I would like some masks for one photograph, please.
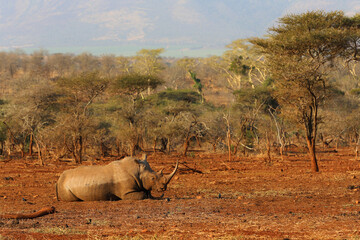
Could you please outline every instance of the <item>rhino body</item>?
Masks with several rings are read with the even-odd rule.
[[[153,171],[147,161],[146,156],[143,161],[133,157],[127,157],[121,160],[115,161],[103,166],[81,166],[74,169],[67,170],[62,173],[56,185],[56,192],[58,199],[65,201],[98,201],[127,199],[134,200],[138,200],[148,198],[152,198],[151,194],[151,190],[161,191],[165,191],[168,184],[176,172],[178,167],[178,161],[174,171],[168,175],[163,175],[161,170],[159,173]]]

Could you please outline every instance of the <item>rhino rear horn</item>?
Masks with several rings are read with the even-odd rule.
[[[166,185],[167,184],[168,184],[175,174],[178,168],[179,162],[179,161],[178,159],[175,167],[175,168],[173,172],[167,176],[166,175],[167,181]]]

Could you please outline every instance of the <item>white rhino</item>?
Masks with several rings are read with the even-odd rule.
[[[137,200],[149,198],[153,198],[151,194],[151,190],[161,191],[165,191],[169,182],[175,174],[178,168],[178,160],[172,173],[168,175],[163,175],[162,170],[159,172],[154,172],[148,163],[145,156],[144,160],[140,160],[134,157],[127,157],[121,160],[115,161],[103,166],[81,166],[74,169],[67,170],[62,173],[56,185],[56,194],[57,198],[66,201],[92,201],[115,200]]]

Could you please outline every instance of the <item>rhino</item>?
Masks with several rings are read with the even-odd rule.
[[[168,175],[164,175],[162,170],[158,172],[154,172],[150,166],[145,155],[143,161],[134,157],[126,157],[123,159],[115,161],[103,166],[82,166],[72,169],[64,171],[60,176],[56,185],[56,195],[58,200],[67,201],[95,201],[118,200],[139,200],[149,198],[154,198],[151,194],[152,190],[162,192],[166,190],[169,183],[178,169],[179,161],[177,161],[175,168],[172,173]]]

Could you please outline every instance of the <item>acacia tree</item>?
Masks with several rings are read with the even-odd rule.
[[[251,39],[251,43],[255,44],[265,54],[267,65],[275,81],[277,99],[282,107],[283,114],[294,118],[298,123],[302,125],[305,131],[308,149],[311,160],[311,169],[315,172],[319,171],[316,155],[316,139],[319,120],[319,109],[328,95],[330,86],[328,74],[331,69],[334,59],[341,57],[348,59],[350,61],[358,58],[359,44],[360,44],[359,17],[346,17],[343,12],[337,11],[328,13],[321,11],[314,11],[296,15],[288,15],[279,19],[278,26],[271,28],[268,37]]]
[[[242,113],[239,119],[243,119],[243,126],[236,130],[234,135],[238,137],[238,141],[235,145],[235,151],[242,138],[246,139],[245,146],[251,146],[255,147],[255,145],[260,146],[260,141],[263,135],[266,141],[267,151],[270,161],[270,149],[271,127],[271,121],[269,121],[269,116],[277,106],[278,104],[274,98],[271,95],[273,91],[271,78],[269,79],[261,85],[251,88],[253,87],[244,88],[240,90],[234,92],[235,98],[236,96],[236,101],[233,107]]]
[[[206,128],[206,133],[204,137],[206,142],[210,143],[212,146],[213,152],[216,152],[217,147],[219,143],[224,141],[226,137],[226,132],[227,126],[225,120],[224,122],[224,117],[223,108],[219,108],[214,110],[213,109],[205,111],[204,112],[200,117],[200,121],[204,123],[204,125]]]
[[[75,56],[73,60],[78,72],[80,73],[97,71],[99,70],[100,64],[99,59],[95,56],[89,53],[82,53],[82,54]]]
[[[268,76],[268,70],[264,64],[264,60],[262,55],[257,52],[253,45],[249,43],[248,39],[237,39],[230,44],[226,46],[229,50],[228,50],[223,54],[223,58],[228,60],[229,65],[229,69],[232,73],[244,78],[240,81],[247,82],[253,89],[258,81],[261,83],[265,82]]]
[[[48,55],[49,55],[47,51],[43,50],[37,50],[39,51],[35,51],[29,56],[29,60],[28,65],[27,67],[29,72],[32,77],[39,77],[37,76],[49,77],[49,66],[47,62]]]
[[[7,130],[7,142],[19,149],[23,157],[27,154],[32,157],[34,148],[36,146],[40,164],[44,165],[44,156],[46,145],[44,142],[39,141],[40,132],[44,133],[47,128],[55,122],[55,113],[58,108],[57,105],[57,94],[53,82],[46,79],[28,78],[15,80],[19,86],[16,97],[15,96],[7,99],[7,103],[1,114],[4,117],[0,126],[0,131],[2,126]],[[0,132],[0,140],[2,135]],[[9,152],[12,148],[8,148]]]
[[[61,104],[60,112],[57,116],[57,122],[61,127],[60,129],[64,139],[64,143],[69,152],[72,154],[76,163],[81,163],[82,161],[84,149],[84,142],[92,127],[95,128],[95,124],[92,120],[92,114],[90,108],[96,98],[104,92],[108,84],[109,79],[100,76],[98,72],[85,72],[78,75],[74,75],[70,77],[59,78],[56,83],[60,90],[62,95],[58,100],[59,104]]]
[[[23,53],[18,50],[14,52],[1,52],[0,55],[0,63],[1,61],[0,68],[0,76],[3,78],[14,78],[15,74],[18,72],[21,67],[21,56],[25,54]]]
[[[160,53],[161,55],[164,51],[163,47],[158,49],[142,49],[138,51],[136,57],[135,56],[136,63],[134,66],[136,72],[140,74],[147,75],[152,75],[154,76],[158,74],[163,68],[164,70],[164,66],[161,60]]]
[[[135,150],[139,147],[140,137],[147,127],[143,125],[145,119],[143,115],[144,111],[143,106],[144,95],[143,92],[148,89],[152,90],[164,83],[160,78],[148,75],[130,74],[115,78],[112,85],[112,91],[116,94],[115,98],[117,98],[114,102],[121,102],[116,107],[115,113],[118,117],[115,121],[118,126],[118,137],[123,138],[129,147],[131,156],[135,155]]]
[[[248,41],[248,39],[239,39],[234,41],[230,44],[226,46],[228,49],[221,57],[217,56],[213,56],[206,59],[205,64],[209,66],[213,69],[219,74],[227,81],[227,87],[233,91],[241,89],[248,85],[253,87],[259,82],[263,82],[266,80],[268,73],[266,68],[264,65],[263,58]]]
[[[53,54],[48,57],[48,63],[51,74],[51,77],[56,77],[61,76],[59,77],[70,76],[74,71],[75,65],[73,61],[74,57],[72,54],[68,54],[56,53],[57,54]]]
[[[179,89],[183,89],[189,86],[190,81],[189,77],[190,79],[189,71],[195,71],[199,65],[200,64],[200,60],[196,58],[190,58],[186,57],[184,58],[178,59],[174,62],[168,62],[169,66],[165,68],[162,72],[163,78],[167,80],[166,81],[165,88],[170,88],[175,90]]]
[[[189,90],[171,90],[169,89],[153,95],[148,102],[152,107],[147,109],[153,113],[156,111],[157,117],[154,116],[149,132],[153,137],[155,145],[157,140],[161,140],[163,151],[166,147],[169,153],[173,146],[183,143],[184,148],[183,152],[185,156],[188,150],[191,138],[195,138],[198,140],[201,136],[204,129],[202,124],[198,120],[198,116],[201,97],[197,92]]]

